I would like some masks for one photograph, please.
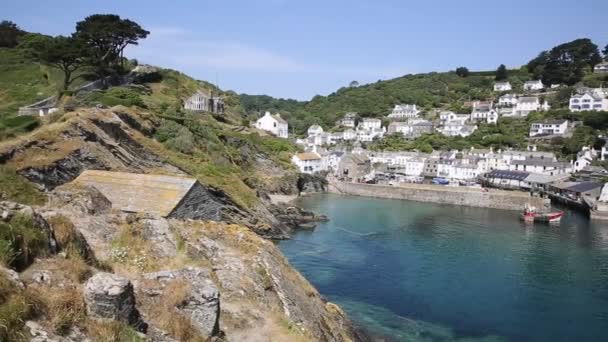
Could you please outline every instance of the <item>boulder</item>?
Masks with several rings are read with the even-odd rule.
[[[162,287],[166,286],[170,281],[177,280],[187,281],[190,285],[190,289],[188,294],[184,301],[177,306],[178,310],[187,315],[203,337],[210,337],[219,334],[220,302],[220,295],[218,289],[209,278],[210,276],[210,270],[198,267],[188,267],[183,269],[157,272],[144,275],[144,279],[156,281]],[[144,289],[144,292],[153,295],[160,293],[163,289]]]
[[[2,273],[6,278],[11,283],[16,287],[22,289],[24,289],[24,285],[22,281],[20,279],[19,274],[15,271],[11,269],[0,266],[0,273]]]
[[[172,257],[176,255],[177,251],[177,243],[172,232],[168,221],[162,217],[149,214],[145,214],[142,216],[138,216],[134,220],[133,224],[137,225],[140,229],[141,237],[146,240],[151,242],[155,247],[153,250],[154,255],[158,257]]]
[[[70,209],[77,212],[91,215],[107,213],[112,209],[112,204],[103,194],[94,187],[70,183],[61,186],[54,189],[49,199],[50,206],[59,208]]]
[[[135,298],[132,283],[127,279],[111,273],[99,272],[88,280],[85,286],[84,295],[88,316],[98,319],[113,320],[124,322],[131,325],[140,331],[145,332],[147,328],[135,306]]]

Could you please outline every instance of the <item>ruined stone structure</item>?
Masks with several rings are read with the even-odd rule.
[[[199,90],[193,95],[185,101],[184,108],[187,110],[198,112],[210,112],[218,114],[223,114],[224,110],[224,103],[222,98],[218,96],[212,96]]]
[[[199,183],[196,179],[185,177],[128,173],[106,171],[86,170],[73,182],[79,185],[86,185],[96,188],[112,203],[112,207],[126,212],[147,213],[171,218],[190,219],[220,220],[222,208],[224,204],[212,191]]]

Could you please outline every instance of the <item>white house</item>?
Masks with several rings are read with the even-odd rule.
[[[344,115],[344,116],[340,121],[340,125],[344,126],[345,127],[355,128],[355,124],[357,116],[357,113],[353,112],[349,112]]]
[[[581,94],[577,94],[572,96],[569,101],[569,107],[571,111],[608,111],[608,99],[602,89],[591,89]]]
[[[385,128],[375,127],[377,128],[365,129],[358,129],[356,132],[356,140],[362,142],[369,142],[373,141],[375,137],[379,138],[383,137],[385,132]]]
[[[390,134],[398,133],[402,133],[405,136],[409,135],[412,131],[412,126],[408,124],[410,123],[404,122],[391,122],[388,127],[387,133]]]
[[[381,120],[376,118],[363,118],[361,122],[359,124],[357,128],[366,130],[369,129],[381,128]]]
[[[535,96],[531,96],[527,97],[521,97],[517,99],[516,105],[514,109],[514,116],[527,116],[530,112],[535,111],[546,111],[550,109],[549,103],[545,100],[542,104],[539,98]]]
[[[549,121],[532,123],[531,125],[530,132],[529,136],[532,137],[548,135],[561,135],[565,134],[568,130],[569,123],[568,120],[551,120]]]
[[[544,85],[541,80],[534,80],[530,81],[526,81],[523,86],[524,91],[536,91],[544,89]]]
[[[334,172],[337,171],[340,161],[344,155],[345,153],[341,151],[334,151],[322,157],[324,159],[325,159],[324,165],[326,165],[327,169]]]
[[[522,171],[536,173],[546,175],[555,176],[553,175],[567,174],[571,173],[573,169],[571,164],[567,162],[558,162],[546,159],[534,158],[533,159],[519,160],[512,161],[509,167],[509,171]]]
[[[222,97],[215,97],[208,94],[200,90],[197,91],[197,92],[187,99],[184,103],[184,108],[191,111],[198,112],[210,112],[218,114],[222,114],[224,111],[224,103]]]
[[[311,174],[317,172],[326,170],[322,158],[317,152],[313,152],[296,153],[292,158],[292,162],[297,166],[301,173],[306,173]]]
[[[389,119],[399,119],[416,118],[420,112],[415,104],[403,104],[399,105],[395,105],[395,106],[392,111],[388,116]]]
[[[324,132],[323,128],[320,126],[315,124],[315,125],[310,126],[307,131],[309,137],[310,136],[319,135]]]
[[[444,123],[442,127],[438,128],[439,132],[446,136],[457,136],[466,137],[470,135],[477,129],[477,125],[470,125],[460,121],[453,121]]]
[[[495,83],[494,84],[494,90],[495,92],[510,91],[512,90],[512,88],[511,84],[507,81],[500,81]]]
[[[288,124],[285,120],[281,118],[279,113],[273,115],[266,111],[264,116],[256,121],[256,127],[263,130],[267,131],[277,136],[277,137],[286,138],[288,137]]]
[[[406,159],[404,165],[404,169],[403,167],[404,173],[408,176],[414,176],[418,177],[422,175],[424,170],[425,162],[426,158],[421,155],[419,156],[411,157]]]
[[[356,131],[352,129],[348,129],[343,132],[343,140],[349,141],[351,140],[355,140],[357,136]]]
[[[594,69],[594,73],[608,73],[608,62],[602,62],[604,63],[600,63],[596,65],[595,65]]]
[[[502,107],[509,107],[514,106],[517,104],[518,100],[516,95],[514,94],[506,94],[502,96],[499,99],[498,105]]]
[[[456,122],[464,124],[466,121],[470,119],[470,114],[457,114],[451,111],[444,111],[440,113],[439,117],[442,124]]]
[[[477,121],[475,122],[484,121],[488,123],[496,123],[498,119],[498,115],[496,111],[493,107],[493,103],[490,101],[475,101],[473,104],[473,109],[470,117],[472,121]]]
[[[577,158],[574,164],[574,172],[578,172],[582,170],[587,166],[591,165],[593,160],[597,158],[598,152],[592,147],[587,146],[583,146],[581,150],[577,154]]]

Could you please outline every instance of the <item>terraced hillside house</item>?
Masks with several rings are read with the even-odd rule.
[[[547,120],[549,121],[531,123],[531,126],[529,135],[530,137],[549,136],[557,135],[558,136],[563,135],[567,133],[569,128],[569,124],[568,120]]]
[[[265,112],[265,115],[256,121],[256,127],[259,129],[264,130],[271,133],[276,136],[282,138],[288,138],[288,123],[281,117],[279,113],[273,115],[269,112]]]
[[[326,170],[322,158],[317,152],[313,152],[296,153],[292,158],[292,162],[296,165],[301,173],[313,174],[313,173]]]
[[[345,127],[354,128],[356,127],[356,121],[358,114],[354,112],[349,112],[344,115],[344,116],[339,122],[340,125]]]
[[[199,90],[186,100],[184,104],[184,109],[195,112],[209,112],[217,114],[224,114],[224,103],[222,98],[217,96],[213,96],[210,94]]]
[[[72,182],[78,185],[82,185],[94,187],[106,197],[112,204],[113,209],[117,209],[124,212],[137,213],[146,213],[168,218],[216,220],[221,220],[221,210],[224,204],[214,191],[201,185],[195,178],[176,176],[156,175],[94,170],[85,170]]]
[[[523,90],[526,91],[539,91],[545,88],[545,87],[542,81],[540,80],[534,80],[530,81],[526,81],[523,86]]]
[[[569,101],[569,109],[574,112],[583,111],[608,111],[608,99],[604,90],[600,88],[601,89],[588,89],[581,93],[572,96]]]
[[[388,116],[389,119],[394,120],[400,120],[418,117],[420,111],[415,104],[400,104],[395,106],[392,111]]]
[[[484,122],[491,123],[495,124],[498,120],[498,114],[493,107],[493,102],[489,101],[475,101],[472,105],[473,108],[471,113],[470,120],[476,122]]]
[[[595,65],[594,69],[594,73],[608,73],[608,62],[602,62],[604,63],[600,63],[596,65]]]
[[[512,88],[511,84],[507,81],[500,81],[502,82],[498,82],[494,83],[494,88],[492,89],[496,92],[511,91],[512,89]]]

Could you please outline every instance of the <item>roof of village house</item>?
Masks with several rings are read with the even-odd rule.
[[[534,96],[530,97],[520,97],[518,100],[518,102],[525,103],[534,103],[539,101],[539,98]]]
[[[506,99],[517,98],[517,95],[509,93],[510,94],[506,94],[500,97],[502,99]]]
[[[497,85],[504,85],[511,84],[507,81],[498,81],[494,83]]]
[[[318,153],[312,152],[303,152],[305,153],[300,153],[296,154],[296,157],[301,160],[303,161],[310,160],[317,160],[321,159],[320,155]]]
[[[515,160],[511,162],[514,165],[537,166],[543,166],[559,168],[564,168],[570,166],[570,164],[566,162],[558,162],[548,159],[543,159],[535,158],[533,159],[519,160]]]
[[[363,118],[362,121],[365,122],[376,122],[381,121],[380,119],[376,118]]]
[[[284,124],[288,124],[287,123],[283,118],[281,118],[279,113],[272,115],[271,116],[280,123]]]
[[[570,176],[569,174],[553,175],[554,176],[536,173],[530,173],[530,175],[524,180],[529,183],[546,184],[569,178]]]
[[[524,85],[525,83],[526,85],[531,84],[529,85],[534,84],[542,83],[542,81],[540,80],[532,80],[528,81],[525,81]]]
[[[554,187],[562,190],[566,190],[576,192],[585,192],[600,188],[603,186],[603,183],[587,181],[583,182],[563,182],[557,183],[553,185]]]
[[[562,119],[560,120],[547,120],[540,122],[533,122],[533,124],[545,124],[558,125],[562,125],[565,121],[567,124],[568,120]]]
[[[108,171],[86,170],[79,175],[73,182],[94,187],[110,200],[113,208],[128,212],[142,212],[156,214],[164,217],[168,216],[183,199],[197,181],[196,179],[188,177],[142,174]]]
[[[530,174],[530,173],[523,171],[498,170],[493,170],[486,175],[487,178],[494,178],[505,179],[522,181],[526,179]]]

